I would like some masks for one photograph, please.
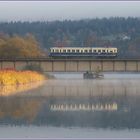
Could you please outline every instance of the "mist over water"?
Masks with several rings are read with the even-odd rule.
[[[68,130],[74,137],[76,132],[78,137],[81,131],[86,131],[85,136],[90,137],[100,137],[97,132],[102,133],[101,135],[105,137],[104,132],[108,131],[108,133],[114,132],[114,137],[117,137],[117,133],[119,133],[121,137],[127,137],[130,133],[126,130],[130,130],[135,129],[134,136],[139,137],[138,133],[140,126],[140,110],[139,112],[140,104],[140,74],[130,73],[105,73],[104,79],[83,80],[82,73],[52,73],[56,78],[54,79],[49,79],[41,85],[28,90],[20,90],[22,91],[11,95],[5,96],[1,94],[0,99],[0,136],[6,137],[6,135],[1,133],[3,131],[10,128],[14,128],[11,126],[17,126],[10,132],[17,136],[14,131],[20,127],[23,131],[27,128],[32,130],[32,132],[38,130],[38,138],[42,136],[40,134],[41,132],[43,137],[48,135],[41,129],[44,127],[49,131],[58,129],[58,131],[53,133],[55,136],[68,137],[63,133]],[[96,131],[97,135],[92,135],[93,133],[88,134],[87,128],[88,130],[89,128],[91,133]],[[25,137],[25,133],[23,132],[21,136]],[[28,134],[28,136],[36,136],[33,134]],[[49,136],[51,138],[51,132]],[[124,132],[124,135],[121,133]],[[5,92],[6,94],[6,87]]]

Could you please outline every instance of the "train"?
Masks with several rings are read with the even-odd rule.
[[[49,57],[56,58],[62,58],[67,57],[65,58],[78,57],[93,57],[98,58],[96,57],[101,58],[113,58],[117,57],[118,51],[119,50],[115,47],[93,47],[95,48],[91,47],[93,48],[89,47],[84,48],[82,47],[62,47],[60,48],[56,47],[52,47],[54,48],[50,48],[50,50]]]

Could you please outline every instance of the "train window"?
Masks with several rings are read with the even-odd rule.
[[[66,53],[66,50],[63,50],[64,53]]]
[[[103,53],[105,53],[105,50],[102,50]]]
[[[99,54],[101,51],[102,50],[98,50]]]
[[[90,53],[92,53],[92,50],[89,50]]]
[[[79,50],[76,50],[76,52],[79,52]]]
[[[71,52],[69,48],[67,51],[67,52]]]
[[[75,50],[72,50],[72,52],[75,52]]]
[[[58,48],[57,50],[56,48],[55,52],[59,52]]]
[[[88,51],[89,50],[85,50],[83,51],[87,53]]]
[[[92,51],[96,53],[98,51],[94,50]]]

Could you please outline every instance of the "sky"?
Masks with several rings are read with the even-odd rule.
[[[44,21],[63,20],[68,19],[75,20],[92,18],[113,17],[117,16],[120,17],[140,17],[140,1],[0,1],[0,21]]]

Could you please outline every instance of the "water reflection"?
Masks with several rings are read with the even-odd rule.
[[[111,104],[54,104],[50,105],[50,110],[53,111],[108,111],[106,110],[111,111],[116,111],[117,109],[117,103],[113,103]]]
[[[31,89],[37,88],[43,84],[43,82],[39,81],[41,82],[37,82],[29,84],[19,85],[15,85],[1,86],[0,89],[0,96],[8,96],[18,94],[21,92],[25,92]]]
[[[0,100],[0,121],[1,119],[0,123],[5,124],[25,124],[23,123],[27,124],[31,123],[35,118],[37,114],[40,109],[41,105],[40,101],[35,99],[31,99],[15,97],[1,97]]]
[[[120,128],[124,127],[129,128],[140,128],[140,92],[139,79],[135,80],[125,80],[119,80],[49,80],[42,86],[34,90],[30,90],[16,94],[12,96],[0,96],[0,124],[24,125],[31,124],[38,125],[69,126],[79,126],[102,127],[107,127]]]

